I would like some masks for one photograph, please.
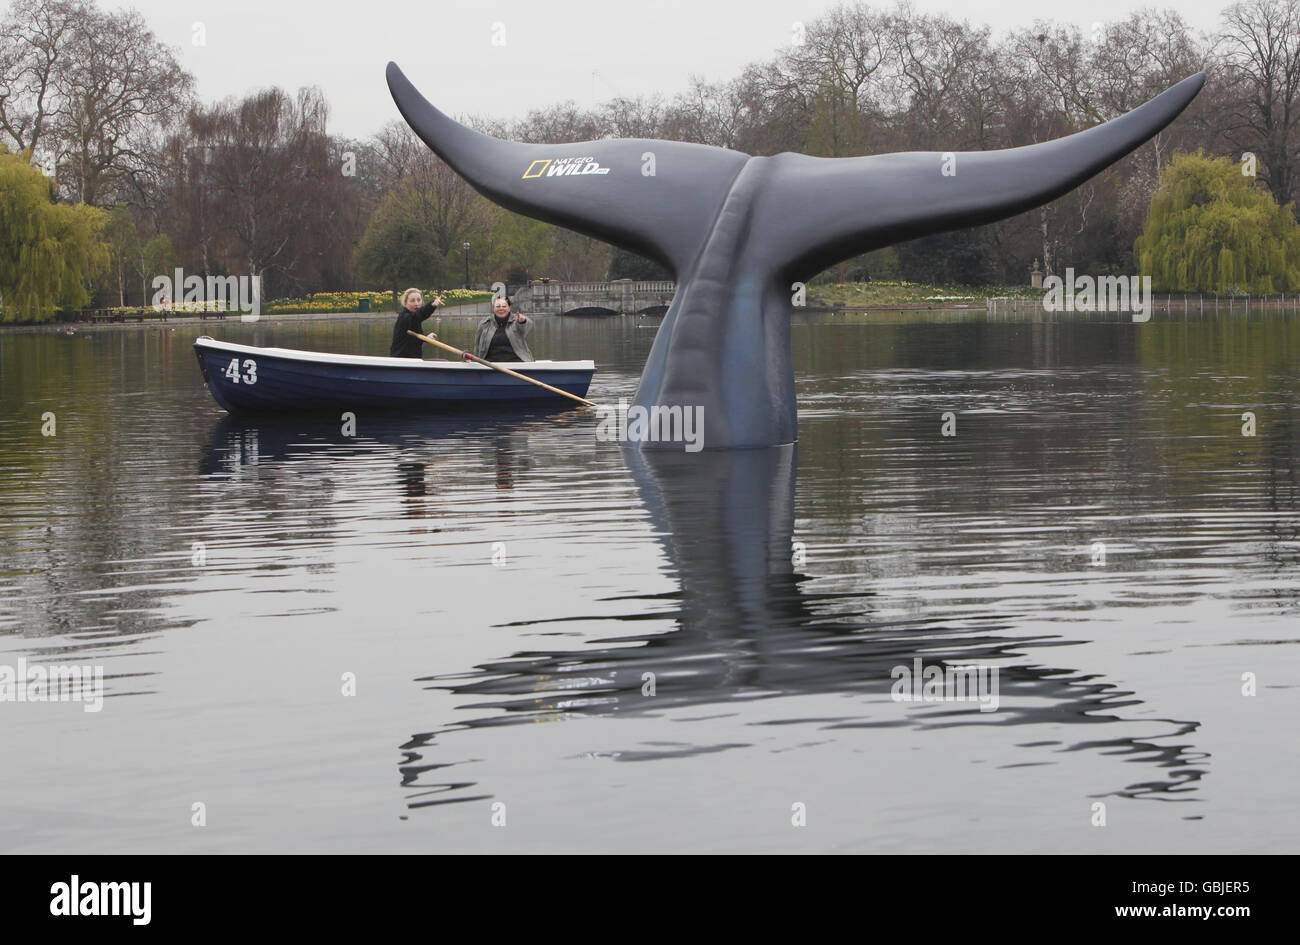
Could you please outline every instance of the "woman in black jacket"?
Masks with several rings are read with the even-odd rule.
[[[422,323],[444,304],[440,296],[426,304],[422,304],[422,294],[419,289],[409,288],[402,296],[402,309],[399,313],[394,327],[390,351],[390,357],[422,358],[423,342],[407,334],[408,330],[420,332]],[[440,316],[435,324],[441,321]]]

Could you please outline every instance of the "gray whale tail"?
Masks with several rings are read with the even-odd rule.
[[[1202,89],[1205,73],[1189,77],[1138,108],[1086,131],[1030,146],[986,152],[907,152],[852,158],[819,158],[789,153],[762,158],[704,145],[649,139],[610,139],[559,145],[512,143],[477,133],[438,111],[390,61],[386,79],[399,112],[422,140],[484,196],[511,210],[592,236],[661,262],[675,274],[678,290],[656,337],[636,396],[635,405],[700,411],[705,448],[766,447],[796,440],[796,407],[789,341],[792,282],[804,281],[832,264],[875,248],[937,232],[993,222],[1054,200],[1131,152],[1174,120]],[[639,445],[681,448],[679,443],[649,442]]]

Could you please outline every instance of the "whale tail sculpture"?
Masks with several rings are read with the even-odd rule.
[[[993,222],[1054,200],[1126,155],[1172,122],[1199,92],[1206,76],[1199,72],[1125,115],[1068,137],[1014,149],[980,152],[909,152],[850,158],[818,158],[790,153],[759,157],[703,145],[648,139],[614,139],[558,145],[527,144],[491,138],[459,124],[431,105],[391,61],[386,78],[398,110],[421,139],[484,196],[508,209],[586,234],[659,261],[674,273],[678,290],[656,337],[635,398],[635,405],[700,411],[705,448],[766,447],[796,440],[796,406],[789,338],[792,286],[833,264],[872,249],[932,233]]]

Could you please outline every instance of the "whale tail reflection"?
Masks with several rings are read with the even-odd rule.
[[[833,696],[835,709],[809,722],[836,738],[854,739],[846,730],[967,725],[1088,726],[1087,740],[1038,742],[1059,751],[1089,749],[1130,756],[1163,771],[1116,790],[1115,794],[1177,798],[1193,791],[1204,770],[1188,738],[1198,724],[1162,719],[1169,733],[1150,738],[1106,737],[1114,731],[1090,726],[1127,721],[1119,714],[1134,696],[1090,672],[1037,664],[1026,657],[1035,646],[1070,642],[1024,634],[1013,615],[957,624],[878,613],[872,587],[820,591],[797,562],[805,550],[795,542],[796,447],[729,451],[698,454],[622,451],[678,589],[667,594],[602,599],[602,617],[559,613],[512,624],[546,630],[597,619],[618,628],[580,646],[509,653],[472,667],[422,676],[419,684],[468,697],[473,717],[412,736],[402,744],[401,781],[408,807],[417,808],[492,797],[488,785],[468,779],[455,755],[458,730],[548,721],[568,725],[589,718],[661,718],[679,721],[701,706],[733,705],[742,700]],[[987,714],[969,702],[901,706],[893,699],[897,670],[919,659],[935,667],[999,666],[1000,707]],[[741,744],[665,747],[661,742],[619,745],[615,760],[628,761],[747,747]],[[628,612],[608,617],[608,606],[623,603]]]

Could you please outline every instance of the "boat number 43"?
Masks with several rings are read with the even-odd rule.
[[[256,363],[253,359],[244,359],[243,364],[243,373],[240,372],[240,362],[238,358],[232,358],[224,374],[233,383],[255,384],[257,382]]]

